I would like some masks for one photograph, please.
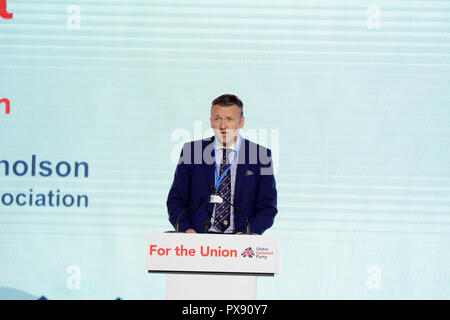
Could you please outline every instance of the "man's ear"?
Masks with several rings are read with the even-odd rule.
[[[245,122],[245,118],[243,115],[240,120],[240,128],[243,128]]]

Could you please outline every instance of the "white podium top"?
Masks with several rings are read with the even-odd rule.
[[[147,235],[146,256],[147,272],[168,273],[203,274],[220,274],[241,275],[272,276],[279,273],[280,267],[280,258],[277,238],[273,236],[245,235],[203,234],[169,233],[150,233]]]

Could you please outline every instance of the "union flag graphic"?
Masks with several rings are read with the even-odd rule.
[[[243,251],[241,255],[244,257],[247,257],[252,258],[254,255],[255,254],[252,248],[250,247],[247,248]]]

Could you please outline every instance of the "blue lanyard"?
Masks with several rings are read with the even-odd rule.
[[[242,139],[241,135],[240,138],[238,148],[236,153],[231,163],[225,172],[219,177],[219,170],[217,164],[217,162],[215,161],[216,177],[217,184],[216,185],[215,190],[217,193],[220,183],[227,173],[231,168],[234,162],[237,157],[241,146]],[[215,156],[217,155],[216,150],[216,138],[214,141],[214,146]]]

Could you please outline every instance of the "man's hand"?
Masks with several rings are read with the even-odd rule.
[[[244,234],[243,233],[243,232],[237,232],[236,235]]]
[[[184,232],[186,233],[195,233],[197,232],[193,229],[189,229]]]

